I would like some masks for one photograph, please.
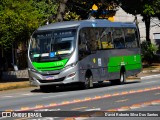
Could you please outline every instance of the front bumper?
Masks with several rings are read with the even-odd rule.
[[[71,67],[73,68],[70,68],[66,70],[62,71],[59,73],[55,75],[50,74],[44,75],[31,70],[28,70],[29,76],[29,80],[31,85],[35,86],[50,85],[58,85],[71,83],[80,81],[79,80],[78,76],[78,72],[74,72],[78,70],[77,69],[76,67]]]

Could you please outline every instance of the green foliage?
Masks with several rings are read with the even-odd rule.
[[[126,12],[134,15],[137,14],[141,14],[142,16],[147,15],[145,16],[156,17],[160,16],[160,0],[131,0],[133,1],[129,0],[118,0],[121,4],[121,6]]]
[[[147,42],[148,41],[143,41],[141,45],[142,59],[143,62],[148,62],[146,63],[151,64],[154,60],[155,54],[158,49],[158,48],[155,44]]]
[[[88,19],[89,15],[89,13],[91,13],[92,6],[95,4],[98,8],[97,13],[95,16],[97,19],[100,18],[101,15],[103,10],[107,10],[112,9],[112,12],[116,6],[117,8],[116,4],[117,6],[118,4],[117,0],[90,0],[92,1],[84,0],[68,0],[67,5],[66,3],[67,7],[66,9],[67,13],[69,11],[75,13],[79,16],[80,16],[81,19]]]
[[[160,21],[160,0],[154,0],[153,2],[153,6],[152,6],[155,13],[155,16],[159,18]]]
[[[40,16],[41,14],[41,23],[42,25],[46,23],[48,20],[49,23],[54,22],[55,22],[55,17],[57,13],[58,6],[58,2],[57,4],[56,0],[33,0],[33,5],[36,9],[38,12]]]
[[[74,12],[70,12],[70,11],[66,13],[65,12],[64,19],[64,20],[68,21],[73,20],[79,20],[80,19],[80,15],[78,15]]]
[[[6,48],[11,46],[14,41],[17,43],[19,43],[19,41],[27,41],[34,30],[38,27],[46,22],[51,15],[56,14],[57,4],[54,3],[49,0],[36,0],[38,1],[32,0],[1,0],[0,3],[0,45],[3,45],[3,48]],[[51,0],[53,1],[55,0]]]

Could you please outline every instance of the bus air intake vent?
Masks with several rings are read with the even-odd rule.
[[[64,77],[62,78],[51,80],[37,80],[41,83],[45,83],[56,82],[60,82],[64,80],[66,78]]]

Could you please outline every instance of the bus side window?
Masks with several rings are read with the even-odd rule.
[[[135,29],[131,28],[126,28],[125,31],[125,37],[126,47],[129,48],[133,48],[138,47],[138,37]]]
[[[102,48],[103,49],[107,49],[115,47],[114,46],[112,40],[112,29],[110,28],[106,28],[103,32],[101,36]]]
[[[78,47],[79,45],[79,50],[81,51],[85,51],[85,45],[86,47],[85,42],[85,33],[81,33],[79,36],[79,42],[77,43],[79,43]]]
[[[137,45],[138,48],[140,45],[139,41],[138,38],[139,40],[138,32],[139,31],[135,30],[135,38]]]
[[[89,43],[88,38],[88,34],[86,33],[88,28],[83,28],[80,30],[79,37],[78,46],[79,54],[79,58],[80,60],[87,56],[89,53],[90,55],[89,44],[88,46]]]
[[[89,36],[89,46],[91,51],[96,51],[98,46],[97,39],[97,33],[98,35],[97,30],[96,28],[91,28],[88,34]]]
[[[114,28],[113,36],[114,48],[122,49],[125,48],[125,41],[124,40],[123,33],[122,29],[118,28]]]

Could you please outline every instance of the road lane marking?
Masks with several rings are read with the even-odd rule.
[[[25,96],[35,95],[32,93],[27,93],[25,94],[21,94]]]
[[[80,102],[84,102],[96,100],[107,98],[111,97],[120,96],[126,95],[133,94],[141,92],[145,92],[155,90],[159,90],[160,88],[160,86],[155,86],[157,87],[146,88],[135,90],[125,91],[117,93],[107,94],[106,94],[99,96],[88,97],[87,99],[87,97],[80,99],[71,100],[67,101],[63,101],[59,103],[54,103],[54,101],[52,105],[52,103],[47,104],[49,105],[44,105],[44,107],[42,108],[55,107],[65,105],[74,104]],[[34,105],[34,107],[26,108],[30,110],[36,110],[40,108],[36,108]],[[64,95],[49,96],[44,98],[52,97],[63,96],[67,94],[63,94]],[[21,112],[23,109],[20,109]]]
[[[63,105],[71,103],[68,101],[63,101],[61,104]]]
[[[49,106],[53,106],[51,107],[56,106],[57,106],[57,103],[50,103]]]
[[[74,108],[70,110],[78,110],[88,108],[86,107],[80,107],[78,108]]]
[[[102,96],[96,96],[93,98],[98,99],[102,98]]]
[[[35,108],[44,108],[45,106],[40,104],[38,105],[36,105]]]
[[[160,95],[160,93],[156,93],[153,95]]]
[[[132,109],[134,109],[141,108],[141,104],[134,104],[129,107]]]
[[[130,99],[123,99],[125,100],[121,100],[115,101],[115,102],[119,103],[128,101]]]
[[[53,96],[41,97],[44,98],[51,98],[63,96],[68,95],[66,94],[60,94],[62,95],[57,95]]]
[[[133,104],[129,106],[123,106],[119,108],[115,108],[106,110],[103,111],[109,112],[113,112],[126,111],[140,108],[145,107],[152,105],[160,105],[160,99],[156,100],[140,103],[134,104]],[[85,118],[89,117],[87,118],[92,117],[93,118],[98,116],[98,115],[103,117],[105,115],[101,113],[102,114],[98,114],[98,112],[91,114],[85,114],[85,113],[83,114],[87,117]],[[65,118],[64,120],[76,120],[76,118],[79,118],[81,120],[81,117],[83,120],[83,115],[79,115],[81,116],[71,117],[70,118],[70,119]],[[88,109],[87,112],[89,110],[94,111],[95,110],[96,112],[97,109],[100,110],[102,109],[96,108],[94,109]]]
[[[14,96],[4,96],[2,97],[9,98]]]
[[[159,100],[155,100],[150,103],[153,105],[160,105],[160,98]]]
[[[119,96],[121,94],[119,93],[115,93],[111,96]]]
[[[87,97],[86,96],[85,100],[91,100],[93,98]]]
[[[121,95],[125,95],[129,93],[128,91],[123,91],[125,92],[121,92]]]
[[[15,110],[11,109],[7,109],[7,110],[4,111],[6,112],[13,112]]]
[[[26,106],[22,107],[21,108],[22,112],[24,110],[29,110],[30,108]]]
[[[100,108],[95,108],[91,109],[87,109],[84,111],[100,111],[102,109]]]
[[[151,102],[146,102],[142,103],[142,105],[143,107],[151,105]]]
[[[148,82],[144,82],[147,83],[154,83],[159,81],[150,81]]]
[[[128,106],[125,106],[118,108],[117,111],[126,111],[132,109]]]
[[[77,99],[73,100],[73,103],[82,102],[82,100],[80,99]]]

